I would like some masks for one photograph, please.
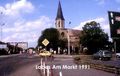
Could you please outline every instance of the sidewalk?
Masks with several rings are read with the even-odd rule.
[[[0,55],[0,58],[12,57],[20,55],[21,54],[12,54],[8,55]]]
[[[61,71],[62,76],[116,76],[114,74],[106,72],[99,70],[97,70],[92,68],[88,69],[83,69],[85,68],[82,69],[78,66],[85,65],[87,64],[78,64],[80,65],[75,64],[73,60],[72,61],[72,57],[70,61],[70,59],[55,59],[54,62],[51,63],[51,65],[56,66],[56,70],[54,67],[53,72],[54,75],[52,76],[59,76],[59,75]],[[65,68],[62,67],[62,66],[69,66]],[[73,67],[76,66],[77,66],[77,68]],[[61,65],[61,68],[58,67],[60,67]],[[50,65],[49,63],[48,65]]]

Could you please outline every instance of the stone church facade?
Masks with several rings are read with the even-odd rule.
[[[60,38],[63,39],[67,39],[68,43],[67,46],[71,47],[70,48],[71,53],[75,53],[73,52],[79,53],[79,52],[81,48],[80,43],[79,44],[80,40],[79,36],[82,36],[82,31],[80,30],[69,29],[65,28],[65,20],[63,14],[61,5],[60,0],[58,6],[57,15],[55,21],[55,26],[57,30],[58,30],[60,34]]]

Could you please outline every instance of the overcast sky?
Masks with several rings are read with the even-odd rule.
[[[6,42],[19,42],[23,41],[25,42],[29,42],[29,46],[35,46],[37,45],[37,41],[40,35],[41,35],[41,31],[45,29],[45,28],[54,27],[55,27],[54,22],[55,24],[55,19],[57,11],[58,5],[58,0],[0,0],[0,12],[3,12],[3,14],[0,14],[0,24],[1,26],[4,22],[5,24],[6,25],[2,26],[3,30],[3,35],[2,40]],[[59,0],[62,1],[61,2],[63,13],[65,20],[65,27],[68,28],[78,29],[82,29],[83,25],[87,22],[93,21],[94,20],[100,23],[100,24],[102,28],[105,32],[109,33],[109,28],[108,15],[108,11],[116,11],[120,12],[120,0]],[[71,23],[69,26],[69,21],[71,21]]]

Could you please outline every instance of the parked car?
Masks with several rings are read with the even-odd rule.
[[[110,60],[112,57],[112,53],[110,51],[106,50],[101,50],[97,52],[98,53],[93,54],[93,59],[104,60]]]
[[[45,57],[49,57],[52,56],[52,53],[48,51],[44,50],[42,50],[39,54],[39,56]]]
[[[120,58],[120,53],[116,53],[116,57],[119,58]]]

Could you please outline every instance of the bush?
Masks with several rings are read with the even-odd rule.
[[[7,55],[9,53],[4,49],[0,49],[0,55]]]
[[[80,57],[76,57],[73,59],[77,61],[81,60]]]

